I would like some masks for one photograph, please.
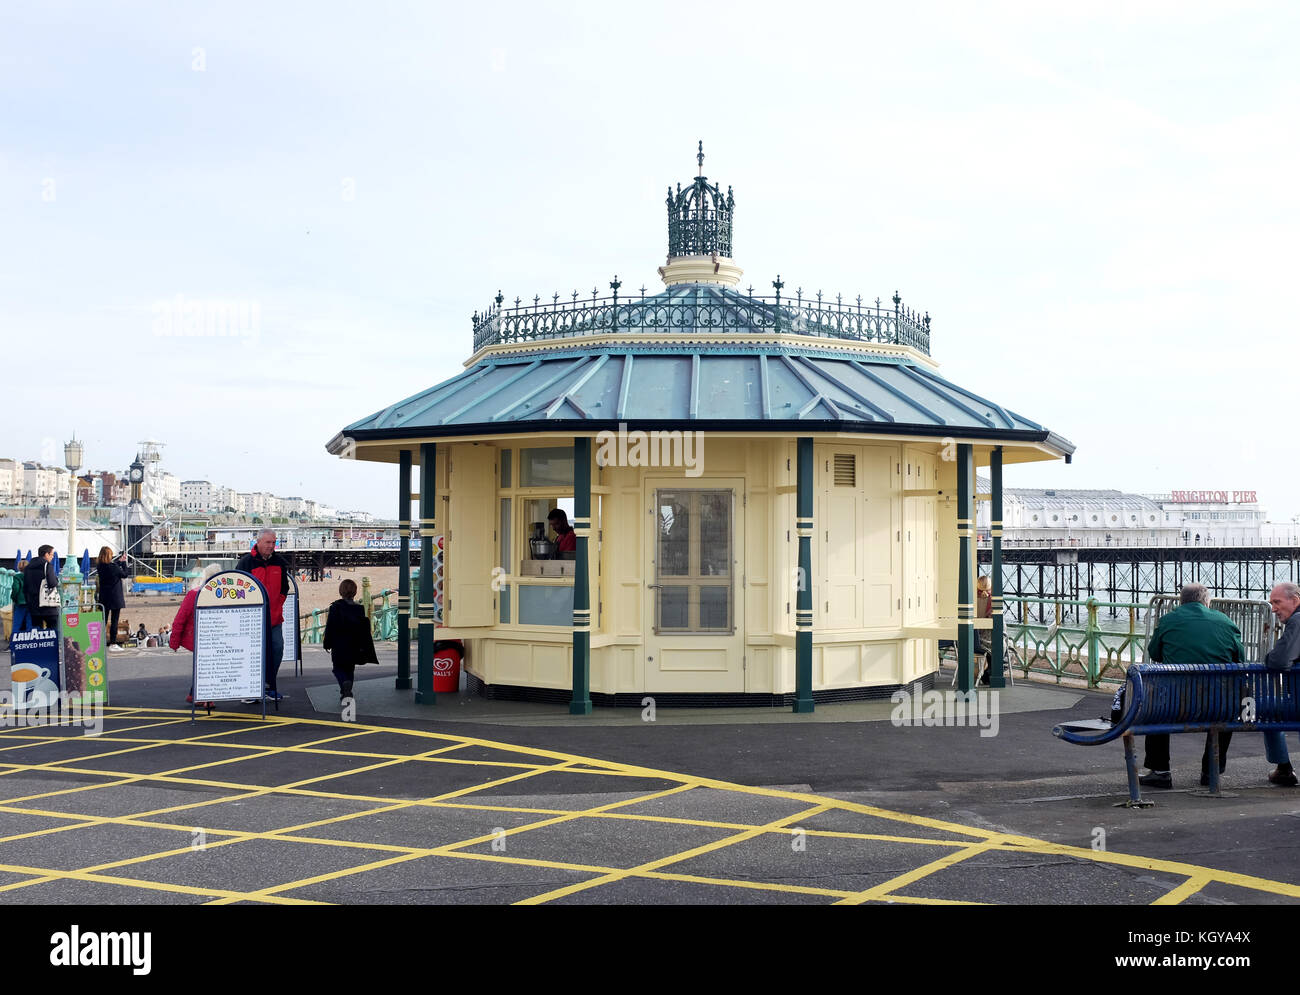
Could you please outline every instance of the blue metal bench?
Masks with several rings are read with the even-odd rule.
[[[1095,720],[1057,725],[1052,733],[1065,741],[1083,745],[1099,745],[1123,736],[1130,797],[1125,807],[1146,807],[1152,804],[1141,800],[1133,738],[1134,734],[1208,732],[1213,760],[1209,768],[1210,794],[1219,795],[1218,731],[1300,731],[1300,670],[1284,671],[1271,670],[1260,664],[1215,664],[1180,666],[1165,664],[1132,665],[1127,672],[1126,710],[1117,723]]]

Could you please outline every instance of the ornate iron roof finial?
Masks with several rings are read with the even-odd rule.
[[[697,155],[698,172],[692,183],[684,189],[679,182],[675,194],[670,186],[667,206],[669,221],[669,258],[684,256],[703,256],[732,257],[732,229],[734,213],[734,195],[730,187],[725,196],[718,185],[708,183],[703,173],[704,153],[699,139]]]
[[[499,289],[495,299],[497,306],[500,307],[504,300],[503,294],[500,289]]]
[[[896,290],[892,298],[896,311],[901,302],[901,297],[898,290]]]

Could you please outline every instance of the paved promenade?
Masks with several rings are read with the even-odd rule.
[[[659,710],[651,723],[633,708],[571,718],[562,706],[500,703],[457,694],[420,710],[392,689],[393,652],[359,684],[357,722],[342,722],[325,654],[309,648],[303,677],[281,676],[288,700],[267,718],[238,703],[193,723],[183,707],[189,655],[139,650],[110,660],[113,706],[100,737],[84,737],[79,729],[9,727],[0,732],[0,903],[398,903],[897,903],[1200,904],[1293,903],[1300,899],[1300,862],[1294,858],[1300,792],[1269,787],[1259,736],[1235,736],[1222,800],[1194,797],[1201,737],[1174,737],[1175,790],[1151,794],[1158,806],[1144,811],[1113,808],[1126,795],[1120,747],[1074,748],[1050,736],[1056,721],[1106,712],[1103,694],[1020,683],[1000,695],[997,735],[981,737],[979,728],[895,727],[888,702],[820,706],[812,717],[771,709]]]

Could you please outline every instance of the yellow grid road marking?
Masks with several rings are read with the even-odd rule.
[[[214,896],[220,904],[243,900],[293,902],[278,893],[429,855],[588,871],[602,877],[525,900],[531,904],[630,877],[647,878],[822,895],[850,903],[872,900],[916,904],[973,904],[890,893],[977,854],[994,850],[1040,855],[1063,855],[1086,861],[1170,873],[1187,879],[1156,902],[1175,905],[1213,881],[1290,897],[1300,897],[1300,885],[1168,860],[1087,849],[962,825],[811,794],[742,785],[543,749],[436,732],[277,716],[215,715],[202,721],[239,723],[239,728],[174,740],[113,739],[121,734],[176,723],[171,709],[118,710],[111,718],[154,718],[141,725],[105,732],[100,738],[147,749],[172,743],[253,751],[247,755],[151,775],[85,770],[59,764],[15,765],[0,761],[0,775],[28,771],[68,773],[106,778],[99,782],[12,799],[0,804],[0,810],[68,819],[73,825],[13,836],[20,840],[62,829],[114,824],[166,827],[170,824],[145,822],[146,817],[270,794],[344,800],[381,806],[268,832],[206,830],[231,837],[208,846],[248,839],[273,838],[308,844],[380,849],[396,854],[383,860],[253,892],[227,892],[99,875],[108,865],[71,872],[4,864],[0,868],[42,877],[1,887],[0,891],[59,878],[101,879],[130,886]],[[295,831],[399,809],[420,807],[541,815],[543,820],[505,831],[510,835],[581,818],[629,820],[739,831],[732,837],[630,869],[607,868],[453,849],[497,838],[496,833],[426,850],[297,835]],[[889,834],[807,830],[808,835],[956,848],[942,857],[861,893],[764,882],[738,881],[669,873],[655,868],[781,830],[778,825],[832,809],[933,829],[964,838],[936,839]],[[516,775],[436,796],[393,803],[389,798],[305,789],[306,785],[411,761],[428,761],[432,754],[468,747],[479,746],[526,758],[528,762],[454,760],[460,764],[522,768]],[[567,810],[481,804],[454,800],[514,779],[553,772],[678,781],[676,787],[593,809]],[[228,796],[126,816],[102,817],[16,808],[12,803],[137,782],[192,785],[232,791]],[[790,800],[812,805],[812,809],[760,826],[619,812],[612,809],[696,787],[728,793]],[[384,762],[278,786],[266,787],[176,776],[220,765],[282,753],[337,754]],[[372,733],[383,733],[450,744],[413,756],[320,749],[317,744]],[[349,730],[335,737],[291,747],[208,742],[209,737],[283,728],[289,724]],[[5,751],[74,738],[70,736],[22,736],[33,741],[0,748]],[[123,864],[162,856],[148,855]]]
[[[884,898],[893,899],[891,892],[910,884],[971,857],[979,855],[991,848],[992,843],[984,843],[949,853],[929,863],[899,875],[871,888],[857,893],[851,897],[835,903],[841,905],[854,905]]]
[[[1175,905],[1180,904],[1187,898],[1201,890],[1206,884],[1210,883],[1210,878],[1204,875],[1191,877],[1151,903],[1153,905]]]
[[[551,891],[516,903],[523,905],[541,904],[585,890],[623,879],[630,875],[652,870],[708,853],[751,839],[772,828],[777,828],[828,810],[831,806],[827,804],[819,804],[803,811],[788,815],[723,839],[638,865],[633,868],[586,882]]]

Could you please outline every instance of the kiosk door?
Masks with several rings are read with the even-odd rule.
[[[646,588],[645,689],[650,692],[724,693],[744,691],[743,556],[744,480],[690,480],[687,487],[679,479],[646,481],[648,562],[645,576],[652,579]]]

